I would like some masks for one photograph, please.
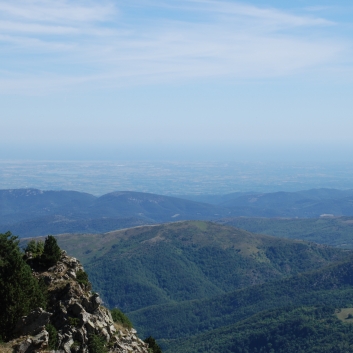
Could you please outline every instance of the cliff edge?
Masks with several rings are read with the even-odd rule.
[[[137,352],[142,353],[149,353],[148,344],[137,337],[135,330],[113,321],[110,311],[102,305],[102,301],[98,294],[91,291],[91,285],[81,263],[75,258],[69,256],[62,250],[60,260],[53,266],[47,269],[40,269],[32,267],[34,276],[40,281],[44,282],[47,292],[48,304],[46,308],[37,308],[19,320],[15,331],[18,338],[10,342],[16,353],[26,353],[52,351],[66,353],[102,353],[106,352],[123,353]],[[27,263],[31,264],[31,253],[27,253]]]

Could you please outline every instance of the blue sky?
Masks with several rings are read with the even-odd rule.
[[[1,129],[0,159],[78,159],[107,160],[111,159],[220,160],[333,160],[352,161],[353,101],[353,3],[346,1],[326,1],[298,0],[289,2],[277,1],[130,0],[122,1],[0,0],[0,89]]]

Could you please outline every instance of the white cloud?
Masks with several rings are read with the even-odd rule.
[[[318,34],[311,35],[312,29],[331,26],[331,22],[321,18],[293,14],[269,8],[263,8],[224,1],[208,1],[194,0],[175,2],[144,2],[131,0],[128,6],[121,2],[121,9],[116,8],[112,2],[105,2],[100,5],[95,2],[38,0],[26,1],[15,0],[11,2],[0,0],[0,45],[8,60],[3,62],[3,70],[9,74],[0,77],[0,90],[6,91],[35,86],[44,90],[54,87],[65,87],[90,82],[103,85],[119,85],[147,83],[210,77],[231,77],[235,79],[260,78],[288,75],[318,66],[331,64],[344,52],[346,43],[340,40],[332,40]],[[154,18],[133,18],[136,5],[147,6]],[[197,13],[198,20],[188,20],[191,13]],[[304,32],[296,32],[299,26],[305,28]],[[170,16],[174,9],[178,15]],[[161,11],[153,13],[153,8]]]
[[[12,0],[11,2],[2,0],[0,3],[0,12],[3,17],[11,17],[28,21],[34,21],[58,23],[97,21],[103,21],[109,18],[116,10],[112,3],[108,3],[104,5],[98,5],[94,2],[86,1],[80,1],[58,0],[54,1],[50,0]]]

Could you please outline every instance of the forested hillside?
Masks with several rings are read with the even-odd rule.
[[[270,282],[255,286],[248,287],[240,290],[210,298],[174,303],[158,306],[154,306],[129,313],[130,317],[145,334],[151,331],[158,332],[157,338],[169,339],[164,344],[173,346],[173,340],[182,337],[188,337],[233,324],[266,310],[272,310],[276,308],[310,306],[308,307],[325,306],[336,308],[352,307],[353,287],[353,261],[349,260],[326,268],[298,275],[277,281]]]
[[[305,307],[285,307],[280,309],[265,311],[250,317],[235,324],[224,327],[187,339],[182,339],[172,343],[171,348],[166,352],[181,353],[211,353],[215,352],[230,353],[343,353],[353,351],[353,325],[346,320],[339,320],[336,316],[337,310],[329,306]]]
[[[94,289],[100,292],[105,302],[110,308],[117,307],[126,312],[135,326],[143,336],[153,336],[160,342],[165,352],[211,352],[215,350],[220,353],[239,352],[283,352],[290,346],[293,351],[316,352],[318,347],[324,352],[329,352],[336,345],[338,353],[343,352],[350,347],[350,322],[334,314],[345,308],[352,308],[353,288],[353,251],[300,241],[255,234],[232,227],[204,221],[187,221],[158,225],[138,227],[101,234],[66,234],[58,236],[58,243],[83,261],[92,281]],[[252,342],[255,338],[258,343],[255,347]]]
[[[322,267],[336,261],[343,260],[351,252],[325,246],[255,234],[230,227],[222,226],[211,222],[187,221],[154,226],[141,227],[102,234],[63,235],[58,237],[58,243],[83,261],[93,283],[99,290],[107,304],[112,307],[116,306],[127,312],[143,308],[152,305],[211,297],[245,287],[278,279],[301,272]]]
[[[227,328],[259,314],[259,325],[268,318],[266,311],[281,310],[279,325],[288,325],[302,308],[303,322],[311,321],[309,325],[324,326],[311,313],[324,310],[324,322],[330,322],[333,316],[323,309],[317,308],[319,304],[335,309],[350,307],[353,294],[351,275],[353,268],[350,260],[352,251],[306,242],[250,233],[242,230],[209,222],[188,221],[159,225],[139,227],[101,234],[66,234],[58,236],[58,243],[83,261],[95,289],[101,293],[106,304],[110,307],[118,307],[127,313],[136,327],[143,335],[157,338],[165,352],[201,352],[205,350],[204,341],[221,353],[232,351],[231,336]],[[259,334],[264,333],[246,323],[244,333],[239,333],[243,351],[252,352],[253,346],[247,346],[249,331]],[[269,337],[278,331],[274,323],[265,334]],[[343,326],[337,326],[340,333]],[[290,308],[287,316],[285,308]]]

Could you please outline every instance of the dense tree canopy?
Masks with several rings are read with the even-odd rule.
[[[17,321],[20,317],[28,314],[33,309],[38,306],[45,307],[46,303],[45,296],[37,280],[33,277],[31,269],[23,259],[23,255],[19,249],[17,237],[8,232],[4,234],[0,234],[0,320],[0,335],[3,339],[7,340],[11,338]]]

